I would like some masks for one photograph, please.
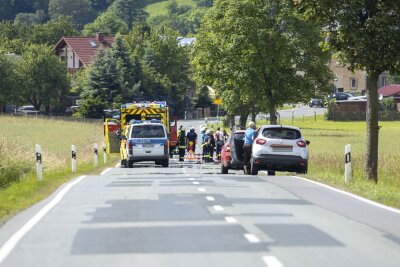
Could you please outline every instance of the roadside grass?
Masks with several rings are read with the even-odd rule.
[[[167,7],[168,9],[169,4],[173,2],[174,1],[169,0],[167,1],[163,1],[155,3],[149,5],[145,8],[148,13],[149,13],[149,17],[157,16],[160,15],[166,15],[168,12]],[[196,3],[194,1],[190,0],[176,0],[176,2],[178,5],[179,6],[185,5],[193,7],[196,7]]]
[[[281,121],[283,125],[293,125],[299,127],[302,131],[304,138],[311,142],[309,149],[310,153],[309,162],[309,169],[308,173],[305,177],[328,184],[341,189],[352,192],[372,200],[394,207],[400,208],[400,124],[398,121],[390,122],[380,122],[379,148],[378,183],[376,184],[365,179],[363,171],[365,159],[366,137],[366,125],[364,121],[356,122],[337,122],[324,120],[322,115],[319,115],[316,122],[314,117],[305,117],[303,123],[303,118],[296,118],[292,124],[291,119]],[[351,144],[352,177],[349,186],[344,183],[344,150],[346,144]],[[261,125],[260,121],[257,125]]]
[[[70,122],[31,117],[0,116],[0,186],[0,206],[0,223],[17,212],[39,201],[49,195],[59,186],[69,180],[80,175],[92,172],[99,172],[103,167],[103,155],[102,150],[103,128],[101,123]],[[43,180],[39,183],[36,178],[35,161],[35,144],[40,144],[42,148],[42,155],[44,174]],[[71,174],[71,144],[77,146],[77,174]],[[93,165],[93,145],[97,142],[99,146],[99,166],[95,171]],[[116,158],[111,156],[107,165],[115,164]]]

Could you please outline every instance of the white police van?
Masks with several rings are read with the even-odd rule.
[[[133,166],[134,162],[149,161],[155,161],[155,165],[161,165],[164,167],[169,167],[169,148],[168,135],[165,127],[160,121],[154,120],[149,121],[131,121],[131,125],[126,143],[127,165],[131,169]]]

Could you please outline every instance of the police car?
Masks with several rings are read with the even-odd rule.
[[[129,131],[126,136],[126,142],[125,146],[126,156],[126,167],[132,168],[134,163],[134,162],[149,161],[155,161],[155,165],[161,165],[164,167],[169,167],[169,152],[168,135],[165,127],[160,121],[154,120],[149,121],[131,121],[130,124]]]

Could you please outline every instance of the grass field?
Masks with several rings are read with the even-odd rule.
[[[167,9],[168,5],[173,2],[170,0],[166,1],[163,1],[148,5],[145,10],[149,13],[149,17],[151,17],[159,15],[163,15],[167,14],[168,10]],[[190,0],[176,0],[176,1],[179,6],[184,5],[195,7],[196,5],[196,3],[194,1]]]
[[[93,144],[98,143],[100,152],[102,151],[103,135],[103,128],[101,123],[66,122],[66,121],[43,119],[31,117],[0,116],[0,180],[8,179],[20,182],[14,182],[10,185],[0,189],[0,221],[20,210],[39,201],[55,190],[59,185],[80,174],[93,171]],[[42,148],[42,154],[44,177],[42,182],[38,183],[35,173],[35,144],[40,144]],[[71,144],[77,146],[77,154],[78,174],[71,174]],[[103,161],[99,158],[100,166]],[[98,154],[102,157],[102,153]]]
[[[317,117],[316,123],[313,117],[306,117],[303,123],[303,118],[295,119],[293,125],[298,126],[302,131],[304,138],[311,141],[309,148],[310,153],[309,166],[309,171],[306,177],[352,192],[373,200],[395,207],[400,208],[400,122],[380,122],[381,129],[379,139],[379,180],[377,185],[364,179],[363,170],[365,160],[366,127],[365,122],[336,122],[324,120],[322,115]],[[352,178],[348,187],[344,181],[344,150],[346,144],[351,144],[352,158]],[[288,125],[292,125],[291,120],[283,120],[281,124]],[[257,123],[258,125],[265,124],[265,121]]]

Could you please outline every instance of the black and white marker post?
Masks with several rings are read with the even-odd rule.
[[[98,166],[98,146],[96,142],[94,145],[94,167],[97,168]]]
[[[76,163],[77,165],[76,156],[76,147],[77,146],[73,145],[71,147],[72,156],[71,160],[72,168],[72,173],[76,173]]]
[[[43,177],[42,159],[42,157],[41,146],[38,144],[36,144],[36,167],[38,180],[41,181]]]
[[[107,151],[106,146],[107,145],[103,144],[103,155],[104,165],[106,165],[107,161]]]
[[[345,183],[348,184],[349,184],[351,176],[351,145],[349,144],[345,146]]]

